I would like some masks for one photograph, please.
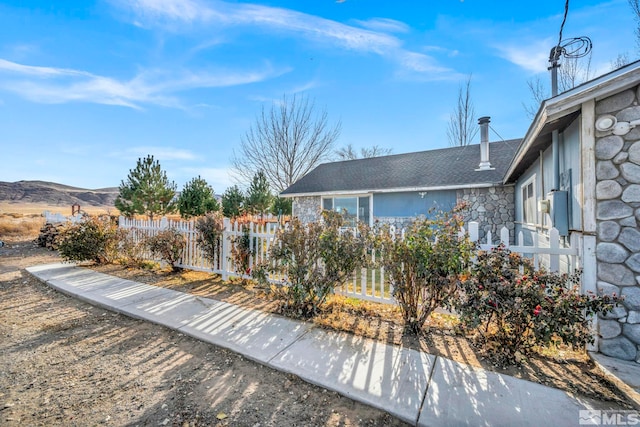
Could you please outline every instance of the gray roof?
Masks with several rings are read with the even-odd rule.
[[[522,139],[511,140],[490,143],[490,162],[494,170],[476,171],[480,162],[480,144],[362,159],[321,164],[282,192],[281,195],[322,194],[340,192],[400,191],[411,189],[445,187],[450,188],[501,183],[507,169]]]

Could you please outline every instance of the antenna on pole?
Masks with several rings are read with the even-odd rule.
[[[592,51],[592,43],[589,37],[584,36],[571,38],[565,41],[562,40],[563,29],[567,18],[569,6],[569,0],[566,0],[563,20],[560,28],[558,42],[550,51],[549,60],[550,65],[547,69],[551,71],[551,91],[552,97],[558,95],[558,68],[561,66],[559,61],[561,57],[576,59],[587,56]]]

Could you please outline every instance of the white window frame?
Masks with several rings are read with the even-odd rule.
[[[324,210],[324,201],[328,199],[332,199],[332,206],[331,210],[333,210],[335,205],[334,198],[356,198],[356,217],[357,221],[361,221],[360,218],[360,198],[367,197],[368,199],[369,219],[368,224],[370,227],[373,223],[373,198],[372,194],[368,193],[364,193],[362,194],[339,194],[327,196],[322,196],[320,202],[320,206],[321,210]]]
[[[525,181],[520,187],[521,202],[522,224],[528,225],[537,226],[538,222],[537,195],[536,180],[536,176],[535,174]],[[525,190],[531,185],[531,193],[525,199]],[[531,219],[526,213],[529,212],[532,217]]]

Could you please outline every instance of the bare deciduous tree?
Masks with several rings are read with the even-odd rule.
[[[528,104],[523,103],[523,106],[529,119],[533,119],[535,116],[541,103],[549,97],[548,89],[539,76],[537,76],[527,80],[527,84],[531,94],[532,98],[532,103]]]
[[[259,170],[263,172],[272,188],[279,192],[285,189],[314,168],[324,160],[329,158],[331,150],[341,131],[341,124],[329,125],[326,109],[316,113],[315,104],[303,96],[295,96],[291,98],[284,96],[279,104],[274,103],[269,111],[263,110],[241,141],[239,152],[234,154],[232,161],[233,168],[241,179],[248,183]]]
[[[459,87],[457,103],[456,107],[451,115],[447,131],[450,146],[465,146],[470,144],[478,131],[478,127],[475,122],[475,112],[470,93],[471,76],[470,75],[465,84]]]
[[[558,85],[560,93],[567,91],[587,81],[592,77],[591,62],[591,52],[585,58],[565,58],[559,69],[558,76]]]
[[[610,64],[612,70],[615,70],[624,66],[630,63],[629,55],[626,51],[625,53],[621,53],[615,58],[617,59],[612,60]]]
[[[636,37],[636,43],[638,47],[638,50],[640,50],[640,0],[629,0],[629,4],[632,9],[636,23],[636,27],[635,31]]]
[[[587,81],[592,78],[591,63],[591,53],[584,58],[563,58],[558,71],[558,88],[560,93],[567,91]],[[528,80],[527,83],[531,96],[531,104],[522,103],[527,115],[530,119],[534,118],[542,102],[551,96],[550,85],[546,83],[538,76]]]
[[[392,153],[392,149],[388,148],[384,148],[377,145],[370,147],[365,147],[361,148],[359,152],[353,148],[352,144],[348,144],[348,145],[337,150],[336,149],[335,155],[338,160],[353,160],[363,158],[368,158],[384,156],[388,155]]]

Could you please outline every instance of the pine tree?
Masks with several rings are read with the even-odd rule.
[[[271,213],[276,216],[281,215],[292,215],[292,198],[287,198],[275,197],[271,209]]]
[[[223,213],[225,217],[230,218],[236,217],[240,215],[245,199],[244,195],[238,186],[234,185],[226,190],[222,196],[222,207]]]
[[[165,171],[163,171],[158,161],[154,159],[152,155],[148,155],[145,159],[139,158],[135,169],[130,170],[126,181],[122,181],[119,188],[119,194],[115,201],[115,206],[123,215],[130,217],[136,214],[147,215],[152,221],[155,215],[163,215],[174,212],[176,208],[175,198],[176,184],[168,179]]]
[[[249,187],[246,200],[246,208],[250,213],[264,215],[269,209],[272,203],[273,199],[266,176],[262,171],[255,174]]]
[[[217,211],[221,208],[215,198],[214,191],[207,181],[199,176],[193,179],[185,185],[177,201],[179,212],[183,218],[188,219],[193,216],[201,216],[209,212]]]

